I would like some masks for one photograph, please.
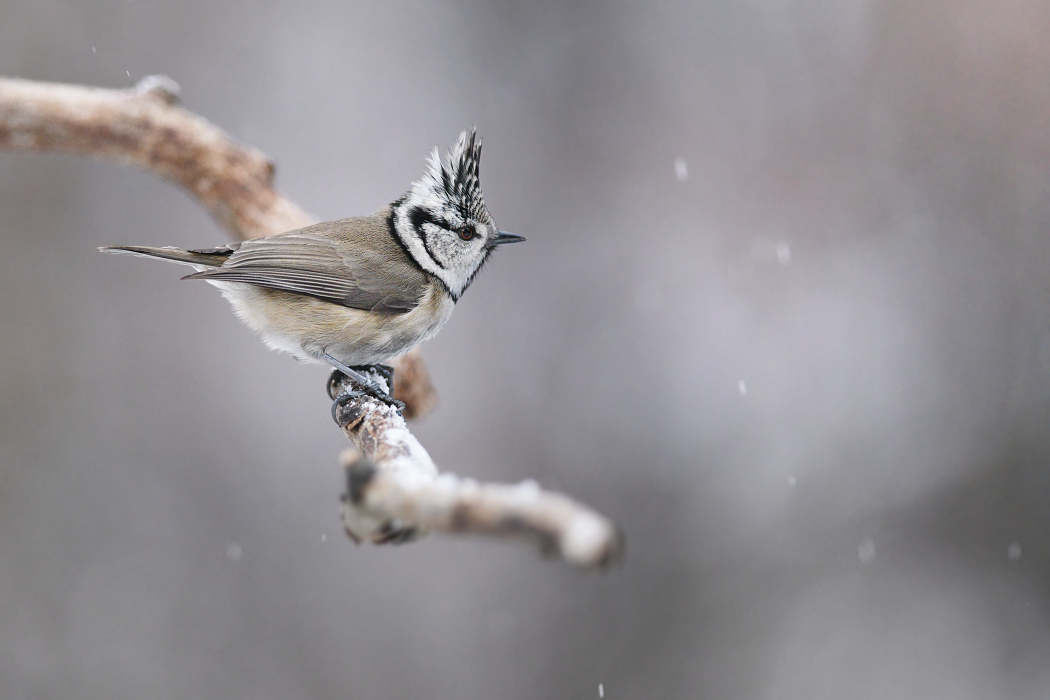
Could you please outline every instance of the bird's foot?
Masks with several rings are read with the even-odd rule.
[[[342,367],[334,371],[328,381],[328,394],[334,401],[332,411],[335,422],[343,428],[355,421],[363,412],[360,402],[372,399],[377,400],[396,409],[400,414],[404,409],[406,404],[394,398],[386,387],[392,387],[393,368],[383,365],[363,365],[352,367]]]
[[[380,378],[382,379],[386,386],[386,393],[392,397],[394,384],[393,379],[395,370],[392,366],[381,364],[373,364],[371,365],[361,365],[353,366],[350,368],[367,377],[371,376],[374,380]],[[380,383],[376,381],[377,386]]]

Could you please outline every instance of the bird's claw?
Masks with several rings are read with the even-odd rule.
[[[362,382],[340,370],[335,370],[329,378],[327,386],[328,394],[333,400],[332,415],[336,423],[344,428],[359,418],[363,412],[362,401],[375,400],[392,407],[400,414],[405,409],[405,404],[388,393],[377,383],[370,380],[367,374],[377,375],[385,380],[392,387],[393,369],[383,365],[355,366],[353,371],[366,380]]]

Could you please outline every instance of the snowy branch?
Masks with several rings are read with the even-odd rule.
[[[178,84],[165,76],[149,76],[132,89],[108,89],[0,78],[0,149],[77,153],[137,166],[179,185],[195,197],[235,239],[270,235],[314,223],[312,217],[273,188],[274,163],[256,149],[238,143],[212,123],[178,106]],[[617,557],[622,542],[612,522],[563,495],[545,492],[530,482],[516,486],[484,485],[437,471],[428,454],[408,430],[402,417],[388,406],[354,392],[338,377],[329,383],[334,416],[355,446],[342,455],[349,481],[344,503],[344,523],[351,538],[379,543],[406,541],[431,531],[484,533],[502,536],[526,536],[579,567],[598,567]],[[420,354],[413,352],[391,362],[396,367],[394,395],[406,403],[406,417],[422,416],[436,404],[436,396]]]
[[[341,458],[347,474],[347,492],[343,498],[343,518],[348,535],[356,541],[405,542],[432,531],[518,537],[535,541],[545,553],[558,555],[574,565],[586,568],[602,567],[617,559],[622,549],[622,538],[614,523],[583,505],[563,495],[542,490],[531,480],[516,485],[484,484],[447,473],[439,474],[428,454],[408,430],[403,419],[393,409],[365,395],[353,392],[349,380],[335,372],[329,383],[329,394],[335,401],[332,414],[356,447],[345,450]],[[377,374],[371,379],[383,381]]]
[[[177,184],[193,195],[234,238],[242,239],[270,235],[312,224],[314,219],[272,188],[274,163],[258,150],[235,143],[227,134],[204,119],[177,106],[179,86],[165,76],[149,76],[132,89],[118,90],[0,78],[0,147],[16,150],[60,151],[94,156],[140,167]]]

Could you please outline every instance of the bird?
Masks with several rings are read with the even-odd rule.
[[[302,362],[328,364],[361,386],[364,392],[400,410],[404,406],[362,373],[377,368],[389,381],[391,369],[380,364],[433,337],[449,319],[457,303],[498,246],[526,240],[522,236],[499,230],[483,200],[479,172],[482,143],[474,127],[463,131],[442,162],[437,146],[430,155],[424,173],[401,197],[367,216],[329,221],[286,232],[202,249],[117,245],[100,247],[101,252],[130,254],[187,264],[197,271],[181,279],[203,280],[217,287],[236,313],[270,348],[289,353]]]

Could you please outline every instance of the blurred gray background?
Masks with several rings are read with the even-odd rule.
[[[96,254],[99,244],[215,245],[225,236],[186,194],[139,171],[66,155],[0,154],[0,698],[597,698],[676,698],[1047,698],[1050,678],[1050,5],[1030,0],[503,2],[388,3],[10,0],[0,5],[0,75],[118,87],[160,71],[181,83],[185,105],[275,158],[282,191],[323,220],[367,213],[399,196],[423,171],[425,154],[475,123],[486,140],[482,169],[486,198],[499,226],[530,238],[492,260],[441,334],[424,347],[443,405],[414,431],[441,467],[488,481],[534,479],[591,503],[623,525],[630,545],[624,567],[587,576],[512,543],[435,537],[400,549],[351,545],[340,531],[338,454],[346,440],[330,419],[324,371],[265,350],[209,285],[180,283],[178,267]]]

